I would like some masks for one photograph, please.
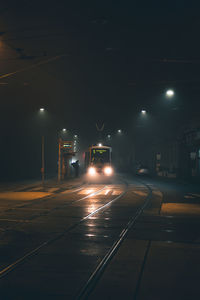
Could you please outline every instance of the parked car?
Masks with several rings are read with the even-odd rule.
[[[141,166],[137,168],[136,174],[141,176],[145,176],[149,175],[150,172],[149,171],[148,167],[144,166]]]

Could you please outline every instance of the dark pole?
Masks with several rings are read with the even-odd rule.
[[[45,168],[44,163],[44,136],[42,136],[42,166],[41,170],[42,176],[42,183],[44,186],[44,178],[45,180],[44,175],[44,166]]]
[[[59,137],[59,143],[58,158],[58,182],[60,182],[61,176],[61,140]]]

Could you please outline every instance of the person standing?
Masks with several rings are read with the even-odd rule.
[[[79,177],[79,166],[80,168],[79,164],[79,160],[77,160],[77,161],[71,164],[74,168],[75,172],[75,177]]]

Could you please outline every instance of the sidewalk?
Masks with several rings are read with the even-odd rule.
[[[180,183],[185,185],[187,184],[196,185],[200,185],[200,177],[184,177],[172,176],[172,173],[171,176],[160,176],[158,175],[152,176],[152,178],[157,179],[163,180],[171,182]]]

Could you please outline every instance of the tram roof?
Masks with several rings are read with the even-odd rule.
[[[103,146],[105,145],[100,146],[96,145],[97,146],[92,146],[88,148],[93,149],[113,149],[109,146]]]

